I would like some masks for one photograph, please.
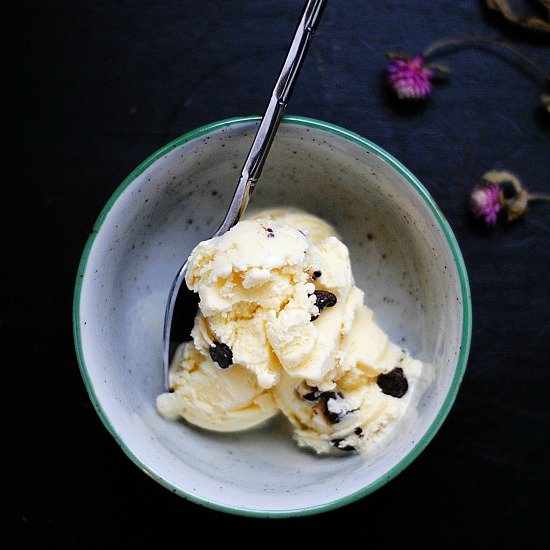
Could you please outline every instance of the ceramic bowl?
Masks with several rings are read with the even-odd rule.
[[[326,123],[300,117],[287,117],[281,125],[249,207],[257,208],[289,205],[302,208],[333,223],[349,248],[355,279],[383,329],[426,366],[405,415],[377,449],[360,455],[320,457],[297,447],[286,419],[280,417],[254,430],[230,434],[213,433],[162,418],[155,409],[155,397],[163,391],[162,360],[162,327],[166,301],[173,277],[194,246],[214,232],[224,216],[259,121],[255,116],[215,122],[178,138],[148,158],[125,179],[103,209],[86,244],[78,272],[74,303],[74,336],[81,372],[91,399],[107,429],[134,463],[172,492],[211,508],[238,514],[265,517],[280,517],[317,513],[347,504],[376,490],[411,463],[438,431],[451,407],[464,372],[469,348],[471,311],[467,274],[461,254],[449,225],[426,189],[402,164],[373,143],[349,131]]]

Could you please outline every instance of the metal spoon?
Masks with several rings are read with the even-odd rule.
[[[273,90],[268,104],[243,167],[237,187],[224,220],[212,237],[224,234],[238,222],[246,209],[250,195],[260,175],[275,134],[281,120],[306,53],[313,33],[319,21],[327,0],[308,0],[303,9],[299,22],[282,68]],[[187,266],[187,260],[177,273],[170,290],[165,315],[163,337],[163,363],[165,389],[169,389],[169,368],[171,359],[177,345],[188,338],[192,327],[198,304],[198,295],[187,288],[185,281]]]

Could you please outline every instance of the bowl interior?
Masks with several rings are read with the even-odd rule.
[[[173,143],[140,166],[123,183],[102,212],[83,255],[75,297],[75,336],[84,380],[102,419],[126,452],[142,468],[173,491],[222,510],[263,515],[284,515],[312,512],[344,504],[378,487],[405,467],[434,435],[452,402],[464,368],[469,332],[467,284],[454,239],[425,196],[410,183],[415,179],[374,146],[323,123],[290,118],[281,124],[249,209],[288,205],[302,208],[333,223],[349,248],[356,281],[380,324],[395,341],[425,363],[422,380],[416,388],[407,414],[387,437],[382,447],[357,456],[319,457],[296,446],[286,420],[280,417],[257,429],[243,433],[217,434],[196,429],[183,422],[170,422],[157,415],[154,398],[162,391],[162,326],[167,295],[175,273],[195,245],[212,234],[224,216],[258,123],[252,119],[213,124]]]

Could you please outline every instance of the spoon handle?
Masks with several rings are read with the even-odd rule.
[[[214,235],[220,235],[226,232],[238,222],[248,203],[250,194],[259,177],[275,134],[283,115],[284,110],[289,99],[309,45],[310,40],[326,4],[326,0],[307,0],[284,63],[271,95],[267,108],[258,129],[242,170],[238,185],[223,223]],[[187,269],[187,262],[185,262],[172,283],[166,308],[163,332],[163,363],[165,389],[169,391],[169,374],[172,321],[180,288],[184,280]],[[186,312],[196,311],[196,304],[190,308],[188,301],[184,300]],[[193,292],[184,292],[183,297],[196,296]]]
[[[302,65],[312,36],[319,21],[326,4],[326,0],[308,0],[304,7],[296,30],[285,60],[272,92],[269,102],[258,129],[242,170],[239,182],[225,218],[215,235],[220,235],[226,232],[238,222],[245,210],[251,193],[260,175],[270,148]]]

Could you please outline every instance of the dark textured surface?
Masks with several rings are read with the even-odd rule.
[[[292,528],[301,528],[306,546],[340,541],[349,549],[354,538],[364,546],[368,536],[426,545],[461,546],[468,544],[533,547],[549,540],[548,416],[550,352],[550,206],[534,205],[524,223],[488,232],[471,223],[463,208],[468,189],[489,168],[508,168],[534,190],[550,192],[550,126],[537,105],[542,86],[507,55],[486,49],[458,50],[441,60],[453,68],[452,82],[438,87],[428,105],[412,110],[401,109],[383,89],[383,51],[393,48],[416,52],[438,38],[476,33],[510,38],[540,64],[550,64],[547,44],[514,34],[487,16],[475,0],[441,0],[437,2],[330,0],[287,112],[334,122],[369,138],[399,158],[428,187],[455,230],[469,270],[474,308],[473,340],[468,368],[454,408],[435,439],[407,470],[377,492],[345,508],[321,516],[276,522],[233,517],[198,507],[175,496],[139,471],[123,454],[92,409],[78,370],[71,333],[72,290],[80,254],[96,216],[117,185],[140,161],[169,140],[202,124],[236,115],[261,114],[299,14],[302,1],[175,1],[4,2],[4,38],[7,42],[8,97],[4,97],[2,120],[8,139],[4,147],[2,218],[4,258],[0,328],[9,355],[3,362],[8,384],[4,386],[5,457],[3,515],[15,546],[132,547],[148,541],[187,546],[185,531],[201,520],[213,526],[208,540],[251,540],[244,530],[260,528],[273,544],[282,544]],[[350,513],[355,518],[348,533],[345,520]]]

